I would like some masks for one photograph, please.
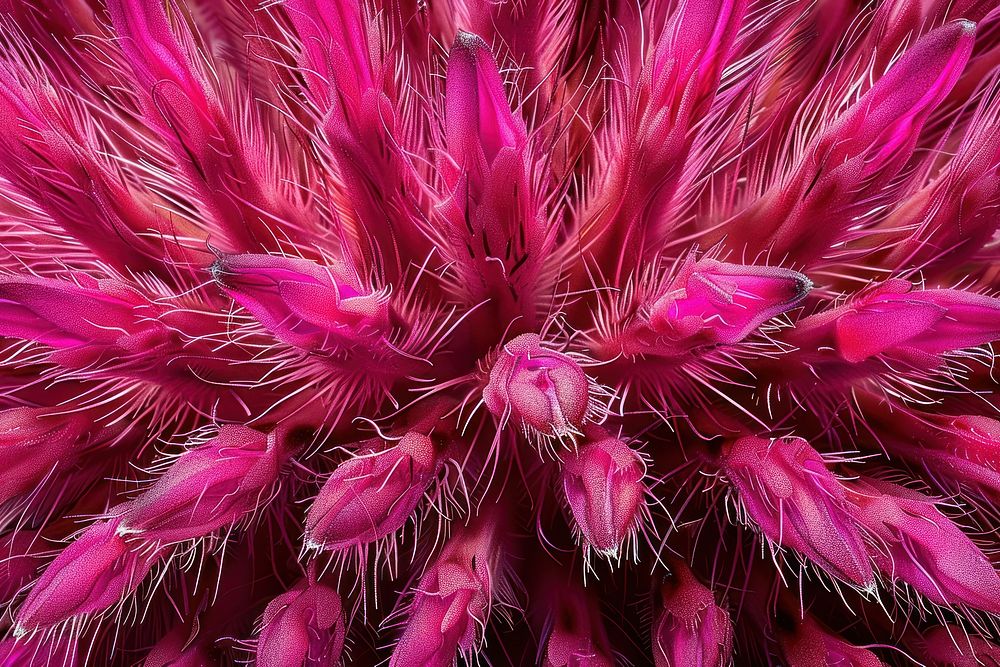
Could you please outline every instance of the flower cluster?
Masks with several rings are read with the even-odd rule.
[[[531,665],[558,667],[771,665],[785,667],[1000,665],[1000,394],[993,346],[1000,334],[1000,10],[992,0],[53,0],[0,3],[0,664],[32,667],[257,665],[264,667]]]

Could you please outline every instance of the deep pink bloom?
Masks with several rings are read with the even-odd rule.
[[[489,410],[498,417],[511,420],[517,425],[540,435],[561,438],[577,435],[593,410],[591,382],[578,362],[563,353],[543,347],[537,335],[525,334],[503,344],[497,352],[483,392],[483,400]]]
[[[645,505],[644,497],[647,491],[644,481],[645,471],[643,462],[639,455],[624,442],[594,428],[594,438],[581,446],[577,451],[566,453],[562,459],[562,482],[567,502],[584,544],[602,554],[617,555],[623,544],[638,528]]]
[[[120,533],[120,520],[111,520],[96,523],[87,528],[48,565],[16,612],[15,619],[18,634],[51,627],[76,617],[102,612],[123,601],[133,592],[160,557],[157,551],[127,542]]]
[[[286,665],[296,665],[306,667],[334,667],[340,664],[344,642],[345,630],[340,598],[334,590],[324,585],[302,582],[272,601],[266,607],[261,623],[262,628],[257,641],[255,664],[261,667],[282,667]]]
[[[306,517],[305,536],[307,546],[334,551],[367,544],[397,532],[413,514],[432,480],[439,463],[438,453],[431,439],[419,433],[409,431],[394,445],[378,449],[362,450],[357,457],[341,463],[326,481],[314,500]]]
[[[150,542],[172,543],[204,537],[225,526],[231,526],[250,514],[264,504],[278,479],[281,467],[288,453],[283,449],[284,443],[275,434],[269,435],[244,427],[227,425],[222,427],[216,436],[207,442],[182,453],[153,484],[134,499],[111,511],[122,519],[118,531],[124,535],[137,535]]]
[[[988,662],[1000,643],[1000,372],[1000,7],[984,0],[0,0],[0,664],[71,665],[451,665],[861,666]]]
[[[829,469],[820,454],[801,438],[784,438],[770,439],[749,436],[736,439],[729,447],[721,464],[726,476],[735,489],[738,502],[750,524],[756,527],[774,544],[793,549],[815,562],[826,572],[852,584],[867,587],[873,584],[874,576],[861,533],[851,512],[844,486]]]
[[[696,665],[700,667],[721,667],[730,663],[733,649],[733,626],[728,612],[719,606],[712,591],[698,581],[686,566],[677,563],[674,568],[672,581],[663,585],[661,605],[652,628],[653,655],[656,667],[681,667],[687,665]]]
[[[1000,578],[990,560],[957,525],[937,508],[933,500],[917,492],[885,482],[867,479],[852,484],[849,493],[855,519],[869,531],[871,545],[869,550],[876,565],[887,576],[904,581],[933,602],[944,605],[965,605],[993,613],[1000,613]]]
[[[431,562],[415,587],[407,624],[392,654],[389,664],[393,667],[443,667],[453,664],[457,654],[471,655],[482,643],[482,630],[489,619],[501,558],[497,520],[490,513],[480,517],[474,525],[460,531],[450,538],[439,555]]]

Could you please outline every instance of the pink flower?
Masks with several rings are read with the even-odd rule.
[[[306,518],[306,543],[318,549],[334,551],[367,544],[397,532],[413,514],[432,480],[439,463],[439,456],[434,443],[426,436],[412,431],[404,435],[394,446],[359,453],[357,457],[342,463],[327,480],[314,500]]]
[[[543,436],[562,438],[576,435],[591,415],[592,409],[591,381],[577,362],[563,353],[542,347],[538,335],[524,334],[504,344],[498,351],[483,392],[483,399],[488,409],[497,417],[511,419],[519,426]]]
[[[489,619],[500,557],[496,519],[488,514],[479,518],[476,524],[459,532],[446,543],[441,553],[432,561],[414,589],[414,596],[404,630],[393,652],[389,663],[390,667],[444,667],[453,663],[458,653],[470,655],[481,645],[483,628]]]
[[[863,587],[873,586],[874,577],[862,536],[852,515],[844,486],[830,470],[819,453],[801,438],[785,438],[769,439],[750,436],[734,440],[722,462],[722,468],[736,492],[739,504],[751,523],[776,545],[793,549],[820,565],[824,571],[845,581]]]
[[[307,260],[265,255],[241,254],[221,257],[212,267],[213,276],[231,298],[249,311],[255,319],[280,340],[310,352],[331,352],[340,348],[362,347],[372,339],[384,335],[388,327],[388,312],[384,296],[365,289],[345,266],[323,266]]]
[[[683,564],[675,564],[672,581],[662,587],[662,606],[654,622],[652,632],[653,653],[656,667],[680,667],[690,665],[702,667],[722,667],[729,664],[732,658],[733,642],[733,627],[729,614],[717,604],[713,592],[699,582]]]
[[[341,654],[344,643],[345,630],[340,598],[334,590],[321,584],[309,584],[301,582],[291,590],[277,597],[266,606],[261,623],[262,628],[258,639],[255,662],[260,667],[281,667],[287,665],[299,665],[305,667],[334,667],[341,663]]]
[[[65,621],[90,614],[100,613],[121,602],[136,589],[161,555],[157,551],[128,543],[121,535],[120,520],[114,519],[93,524],[85,530],[50,563],[32,587],[28,595],[15,614],[16,634],[31,633],[38,629],[49,628]]]
[[[577,451],[564,454],[562,462],[562,483],[568,505],[585,544],[602,554],[614,555],[638,527],[645,504],[646,486],[644,482],[645,467],[641,457],[624,442],[596,429],[592,429],[594,439],[581,446]]]
[[[251,514],[265,503],[278,478],[281,467],[288,453],[277,434],[267,435],[245,427],[227,425],[222,427],[214,438],[182,453],[150,487],[135,498],[112,511],[120,517],[119,534],[136,535],[149,542],[172,543],[204,537],[223,527],[232,525]]]
[[[958,526],[938,509],[932,499],[911,490],[881,481],[866,479],[852,484],[849,489],[849,499],[856,508],[852,512],[856,520],[870,532],[870,553],[877,567],[888,576],[905,582],[934,603],[945,605],[965,605],[993,613],[1000,613],[1000,577],[987,557]]]

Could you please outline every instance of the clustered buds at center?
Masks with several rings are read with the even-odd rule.
[[[748,436],[733,441],[724,457],[722,466],[726,476],[734,488],[746,517],[773,543],[794,549],[842,580],[863,587],[872,586],[874,577],[862,535],[849,511],[845,487],[829,469],[820,454],[801,438],[786,438],[770,439]]]
[[[305,667],[335,667],[340,664],[345,637],[345,627],[340,598],[335,590],[322,584],[301,582],[292,589],[278,596],[267,605],[261,623],[261,629],[257,644],[255,659],[256,667],[284,667],[290,665]]]
[[[483,392],[484,405],[497,417],[510,419],[523,428],[545,437],[565,438],[575,436],[594,411],[592,382],[578,363],[566,354],[542,347],[539,336],[535,334],[523,334],[503,345],[498,352]]]
[[[718,605],[711,590],[699,582],[686,566],[677,562],[673,567],[673,579],[662,587],[662,607],[652,626],[653,653],[656,667],[686,667],[690,665],[700,665],[704,667],[724,667],[731,662],[733,638],[733,627],[728,613]]]
[[[439,458],[434,442],[426,435],[410,431],[393,446],[378,450],[364,451],[337,467],[320,490],[306,517],[306,545],[314,548],[334,551],[367,544],[392,534],[401,528],[414,512],[438,469]]]
[[[645,465],[641,457],[623,441],[600,432],[600,437],[583,445],[575,452],[567,452],[562,459],[562,483],[566,498],[577,528],[585,544],[599,553],[611,556],[617,555],[624,542],[639,526],[645,506],[644,498],[647,491],[645,483]],[[594,429],[596,435],[600,430]]]

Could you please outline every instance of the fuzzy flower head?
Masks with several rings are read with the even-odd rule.
[[[995,358],[1000,329],[1000,11],[993,0],[50,0],[0,3],[0,665],[41,667],[206,665],[451,667],[457,664],[674,667],[968,664],[992,660],[1000,641],[1000,389]]]

